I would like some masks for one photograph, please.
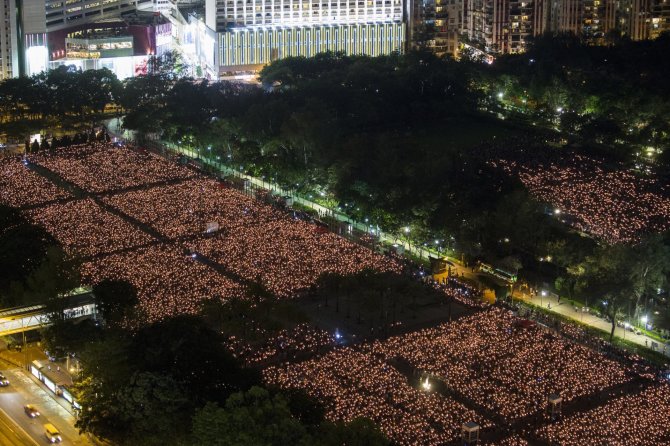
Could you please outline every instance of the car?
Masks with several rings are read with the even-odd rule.
[[[32,405],[28,404],[24,406],[24,410],[27,416],[31,418],[35,418],[39,416],[40,416],[40,414],[38,410]]]
[[[53,424],[47,423],[48,424],[44,424],[45,434],[46,437],[50,443],[59,443],[63,440],[58,430]]]
[[[7,387],[10,383],[8,379],[6,377],[2,376],[1,378],[0,376],[0,387]]]

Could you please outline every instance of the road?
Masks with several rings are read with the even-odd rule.
[[[558,298],[538,295],[532,297],[524,293],[515,292],[514,296],[534,305],[539,306],[550,311],[575,320],[603,331],[607,333],[611,332],[611,323],[593,314],[581,311],[569,304],[562,302],[558,302]],[[651,349],[652,345],[656,344],[655,352],[656,351],[670,357],[670,346],[647,336],[642,334],[636,334],[623,328],[616,327],[614,336],[621,338]]]
[[[43,424],[50,423],[58,428],[63,438],[62,445],[73,446],[87,446],[91,444],[86,437],[80,435],[74,427],[74,416],[57,402],[47,389],[36,383],[26,372],[3,361],[0,364],[0,369],[10,382],[8,387],[0,388],[0,445],[8,445],[27,446],[48,444],[44,433]],[[26,415],[23,408],[27,404],[33,404],[40,413],[39,417],[32,419]]]
[[[4,446],[17,446],[38,445],[39,443],[13,421],[10,416],[6,414],[4,410],[0,409],[0,443]]]

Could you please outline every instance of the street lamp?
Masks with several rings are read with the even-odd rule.
[[[547,294],[545,290],[542,290],[540,294],[541,294],[541,307],[543,307],[543,296],[544,298]]]

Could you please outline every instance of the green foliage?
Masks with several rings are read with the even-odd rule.
[[[122,422],[123,414],[119,413],[116,397],[120,389],[124,388],[130,380],[133,368],[128,358],[127,352],[129,340],[121,336],[106,336],[97,342],[90,342],[85,349],[79,352],[80,361],[82,368],[79,378],[75,383],[73,391],[76,398],[83,408],[74,426],[85,432],[91,432],[97,435],[120,442],[131,427]]]
[[[54,239],[41,228],[31,224],[15,209],[0,205],[0,269],[2,273],[0,277],[0,294],[7,296],[11,286],[21,286],[25,284],[29,276],[46,260],[49,247],[55,244]],[[21,304],[20,300],[6,301],[2,304],[6,306]]]
[[[222,336],[208,327],[201,318],[193,316],[179,316],[174,318],[159,322],[140,329],[133,338],[128,354],[137,369],[148,372],[168,374],[188,389],[189,397],[194,404],[200,404],[206,401],[216,401],[223,402],[230,393],[244,389],[260,381],[257,374],[247,370],[242,370],[224,346],[224,340]]]
[[[352,446],[383,446],[391,444],[373,423],[365,419],[356,419],[349,423],[337,422],[301,423],[293,414],[291,399],[296,399],[296,392],[289,393],[289,400],[281,393],[273,394],[260,387],[253,387],[247,392],[242,392],[231,395],[223,408],[210,402],[197,412],[193,418],[192,446],[205,445],[230,445],[269,446],[273,445]],[[309,397],[303,396],[300,403],[304,409],[315,404],[309,402]]]
[[[306,428],[296,419],[291,414],[287,401],[280,394],[272,395],[265,389],[258,387],[252,387],[248,392],[235,393],[229,397],[223,408],[211,403],[206,405],[195,414],[193,421],[193,445],[222,446],[234,445],[245,446],[259,446],[308,445],[313,444]]]
[[[131,428],[130,432],[124,432],[124,443],[131,444],[154,445],[159,446],[165,444],[166,439],[173,439],[178,438],[185,433],[188,425],[183,422],[185,406],[189,403],[188,399],[181,386],[171,376],[146,372],[136,372],[130,378],[127,384],[117,392],[114,404],[114,408],[120,416],[118,421]]]
[[[101,339],[102,333],[100,327],[96,325],[95,321],[91,319],[85,319],[77,322],[55,318],[50,325],[42,330],[42,343],[44,350],[51,351],[56,351],[61,349],[68,353],[84,351],[90,342],[95,342]]]
[[[124,320],[124,318],[130,315],[134,307],[138,303],[137,292],[134,286],[126,281],[105,280],[96,284],[93,288],[93,293],[95,297],[97,307],[108,325],[115,326]]]
[[[77,347],[83,369],[75,388],[75,394],[84,408],[76,424],[81,430],[94,433],[122,445],[150,445],[177,444],[187,436],[190,426],[188,422],[196,409],[209,401],[221,404],[234,392],[244,390],[259,381],[258,373],[242,369],[225,348],[222,337],[216,332],[209,329],[199,317],[183,316],[146,326],[134,333],[121,330],[105,330],[97,340],[91,338],[88,343],[73,345]],[[105,285],[106,290],[116,291],[125,287],[119,284]]]
[[[318,444],[324,446],[386,446],[391,443],[384,436],[376,425],[369,420],[358,418],[347,424],[341,422],[335,423],[326,423],[321,426]]]

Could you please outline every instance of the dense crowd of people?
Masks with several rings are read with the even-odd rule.
[[[181,253],[172,245],[155,245],[121,253],[114,254],[93,260],[82,265],[82,277],[85,282],[94,284],[106,279],[127,281],[137,288],[141,315],[149,322],[180,314],[195,314],[199,312],[203,301],[211,299],[225,299],[244,296],[243,287],[188,255]]]
[[[233,231],[241,227],[255,225],[282,217],[282,213],[274,208],[262,204],[238,191],[223,187],[222,183],[209,179],[194,179],[175,184],[147,188],[102,198],[105,202],[134,218],[151,226],[165,236],[171,238],[207,232],[207,224],[215,223],[219,231]]]
[[[557,423],[545,426],[538,430],[537,435],[553,444],[564,446],[599,445],[626,446],[634,446],[670,444],[670,385],[661,385],[648,388],[636,394],[623,396],[589,411],[576,414]]]
[[[196,313],[204,299],[223,299],[246,296],[242,282],[260,282],[265,288],[278,297],[292,297],[313,287],[320,274],[327,272],[352,273],[366,268],[401,271],[396,261],[327,232],[321,231],[313,224],[291,218],[289,214],[204,177],[190,169],[137,148],[121,147],[105,142],[91,142],[30,155],[28,163],[37,164],[87,192],[89,198],[62,200],[70,195],[43,176],[32,171],[18,158],[8,158],[1,163],[3,188],[0,197],[13,206],[35,205],[25,211],[28,217],[51,233],[69,253],[83,258],[82,278],[92,284],[107,279],[124,279],[136,286],[140,299],[140,308],[150,321],[181,313]],[[220,268],[203,263],[200,253],[217,263]],[[164,239],[156,240],[151,229],[156,230]]]
[[[43,227],[56,238],[65,249],[68,254],[89,257],[138,246],[152,242],[153,238],[135,227],[118,216],[106,211],[91,199],[79,200],[39,207],[26,213],[30,220]]]
[[[337,344],[336,334],[315,328],[303,322],[290,329],[285,329],[265,338],[260,344],[254,345],[238,337],[230,336],[227,340],[226,345],[234,356],[250,366],[254,366],[281,361],[292,360],[304,355],[313,355],[331,348]]]
[[[158,156],[140,149],[134,148],[116,147],[113,143],[105,142],[93,142],[85,144],[76,145],[50,152],[43,152],[29,157],[30,161],[38,164],[56,173],[64,179],[89,192],[97,193],[130,188],[164,181],[189,178],[197,176],[191,169],[166,160]]]
[[[338,348],[320,357],[297,363],[288,363],[267,368],[263,375],[267,383],[290,389],[301,388],[326,405],[328,419],[349,420],[359,416],[371,417],[392,441],[402,444],[420,444],[431,445],[454,444],[459,437],[462,423],[474,420],[484,431],[501,433],[520,420],[519,433],[507,433],[502,440],[486,440],[484,444],[523,446],[530,439],[553,445],[579,445],[584,444],[631,445],[664,444],[670,440],[670,386],[639,374],[617,362],[582,346],[562,339],[524,319],[513,316],[508,310],[492,308],[444,325],[354,347]],[[575,404],[571,415],[553,422],[547,417],[549,395],[560,395],[563,405]],[[620,395],[624,388],[633,393],[610,400],[610,389]],[[596,408],[573,411],[595,401]],[[466,407],[482,407],[476,413]],[[636,375],[643,379],[634,381]]]
[[[373,343],[372,351],[390,358],[399,357],[417,369],[437,376],[451,388],[468,399],[500,415],[509,422],[538,412],[543,408],[549,394],[560,394],[565,401],[597,392],[604,388],[629,381],[629,377],[621,365],[583,347],[563,340],[511,315],[509,311],[493,308],[461,319],[454,323],[446,324]]]
[[[269,291],[280,297],[290,297],[313,286],[322,273],[330,272],[345,275],[353,274],[367,268],[382,271],[400,271],[400,266],[390,259],[328,232],[318,231],[315,225],[303,221],[284,218],[277,220],[239,228],[221,236],[196,240],[189,243],[189,247],[222,265],[248,280],[259,280]]]
[[[29,206],[42,204],[70,197],[70,194],[31,170],[17,157],[5,157],[0,160],[0,203],[11,207],[22,208]]]
[[[398,259],[376,253],[258,201],[180,166],[139,150],[97,143],[32,156],[32,160],[88,192],[90,198],[76,199],[14,157],[0,161],[0,202],[23,209],[26,216],[46,229],[71,253],[85,257],[81,270],[83,280],[91,285],[106,279],[126,280],[136,287],[139,296],[138,319],[149,322],[179,314],[200,312],[204,301],[249,297],[249,290],[241,283],[258,282],[277,297],[291,297],[313,287],[322,272],[353,274],[366,268],[399,272],[404,269]],[[230,337],[228,348],[248,365],[263,367],[266,382],[283,388],[302,388],[326,405],[328,419],[349,421],[357,417],[371,418],[391,440],[399,444],[441,445],[457,441],[464,422],[472,421],[487,429],[528,419],[544,412],[549,394],[559,394],[567,405],[584,398],[598,397],[616,386],[628,386],[639,371],[581,345],[584,334],[565,326],[566,335],[579,343],[570,342],[528,320],[513,316],[510,311],[494,307],[446,324],[354,347],[339,348],[335,335],[303,324],[266,337],[256,343]],[[596,176],[562,167],[551,181],[525,173],[524,167],[515,167],[529,187],[578,221],[582,230],[608,222],[610,236],[629,240],[635,233],[653,228],[654,221],[633,220],[641,205],[653,210],[658,217],[670,215],[667,201],[639,188],[617,193],[616,188],[626,189],[627,173],[609,176],[602,168]],[[654,409],[670,407],[670,391],[666,385],[656,384],[584,412],[577,412],[556,423],[523,431],[554,444],[649,444],[645,439],[670,440],[668,411]],[[471,307],[481,307],[479,291],[453,278],[431,284],[454,300]],[[603,217],[580,217],[598,196]],[[498,445],[526,445],[524,438],[508,432]],[[638,201],[622,205],[615,193]],[[585,208],[579,204],[580,195],[567,194],[587,194]],[[564,175],[576,176],[574,188]]]
[[[483,300],[483,292],[454,277],[446,277],[441,281],[431,280],[431,285],[438,290],[442,291],[446,296],[463,305],[476,308],[486,308],[490,304]]]
[[[642,234],[652,232],[661,232],[670,228],[670,189],[661,185],[656,178],[642,178],[625,168],[611,169],[599,161],[579,154],[575,154],[568,157],[529,163],[501,160],[494,163],[510,174],[518,175],[524,185],[536,199],[550,204],[558,210],[557,216],[564,219],[578,229],[611,243],[628,242],[638,239]]]
[[[328,419],[349,421],[358,417],[371,418],[393,442],[402,445],[439,445],[448,444],[459,438],[462,423],[473,421],[484,427],[492,426],[491,422],[450,397],[440,395],[427,389],[420,390],[410,385],[407,377],[370,352],[347,347],[335,350],[320,358],[279,367],[269,367],[263,373],[266,383],[286,388],[299,388],[326,404]]]

